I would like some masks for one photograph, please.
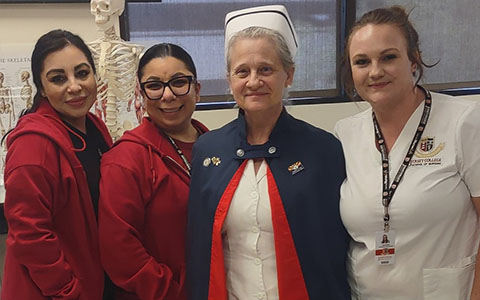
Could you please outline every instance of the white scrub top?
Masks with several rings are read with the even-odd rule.
[[[375,145],[375,140],[371,109],[338,122],[335,131],[342,143],[346,161],[347,177],[342,186],[340,207],[342,220],[353,239],[347,259],[352,299],[373,300],[413,300],[417,299],[454,300],[468,300],[473,280],[476,257],[480,234],[478,218],[470,197],[480,197],[480,103],[455,97],[432,93],[432,111],[417,150],[389,206],[391,229],[396,232],[395,246],[396,256],[394,265],[378,265],[375,259],[375,233],[383,230],[382,181],[381,156]],[[422,103],[412,115],[389,153],[391,182],[397,173],[415,133],[424,108]]]

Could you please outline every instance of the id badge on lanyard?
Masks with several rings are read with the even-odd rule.
[[[377,264],[382,265],[390,265],[395,263],[395,239],[396,235],[394,230],[390,230],[389,232],[379,231],[376,232],[375,255],[375,259]]]
[[[376,118],[375,113],[372,113],[373,121],[375,132],[376,141],[380,149],[382,161],[382,204],[384,208],[384,217],[383,215],[384,226],[383,231],[377,231],[375,235],[376,236],[375,251],[375,259],[378,265],[390,265],[395,263],[395,256],[396,252],[395,245],[395,239],[396,235],[394,231],[390,229],[390,221],[389,206],[392,200],[394,194],[398,187],[413,156],[423,133],[429,117],[431,109],[431,96],[429,92],[422,88],[426,95],[423,113],[416,131],[407,153],[391,185],[389,175],[390,171],[389,164],[388,152],[386,147],[384,138]]]

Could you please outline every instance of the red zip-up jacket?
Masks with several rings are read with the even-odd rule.
[[[9,228],[8,232],[4,274],[1,292],[1,300],[71,299],[82,300],[98,300],[102,298],[104,278],[99,256],[97,222],[84,170],[75,153],[68,129],[48,102],[43,100],[36,112],[21,117],[16,127],[7,138],[8,151],[5,168],[5,179],[6,195],[4,209]],[[87,117],[95,124],[102,134],[109,147],[112,142],[106,127],[100,119],[89,113]]]
[[[144,118],[141,125],[131,131],[127,131],[111,150],[102,157],[99,209],[99,226],[101,258],[105,269],[112,280],[119,288],[116,292],[116,300],[133,299],[151,300],[174,299],[181,300],[186,299],[184,280],[185,276],[185,241],[187,217],[187,206],[190,178],[183,162],[169,141],[148,118]],[[202,133],[207,131],[206,127],[193,119],[192,124]]]

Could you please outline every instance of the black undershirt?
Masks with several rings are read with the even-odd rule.
[[[75,151],[76,155],[80,162],[85,172],[95,214],[98,218],[99,183],[100,177],[100,161],[102,154],[106,152],[109,148],[101,133],[92,122],[92,121],[87,118],[86,123],[86,127],[87,135],[65,122],[67,126],[84,139],[86,146],[85,151]],[[105,300],[114,300],[114,285],[108,276],[105,273],[105,280],[103,298]],[[83,146],[83,142],[76,135],[69,131],[69,134],[75,149],[81,149]]]
[[[76,151],[75,153],[81,164],[85,172],[91,198],[96,217],[98,213],[99,185],[100,175],[100,163],[101,155],[108,150],[108,146],[100,132],[92,122],[92,121],[87,118],[86,123],[86,128],[87,134],[85,134],[79,130],[67,123],[67,126],[84,139],[86,146],[85,151]],[[83,142],[76,135],[69,131],[69,134],[73,144],[74,148],[79,149],[83,148]]]

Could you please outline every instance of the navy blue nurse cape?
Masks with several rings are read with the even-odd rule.
[[[260,145],[248,145],[246,138],[246,125],[243,111],[239,111],[238,118],[221,128],[204,134],[199,138],[194,147],[192,165],[192,176],[188,209],[187,244],[187,288],[190,300],[228,300],[225,274],[221,230],[229,205],[237,187],[248,159],[265,158],[268,164],[267,179],[272,212],[277,268],[279,296],[281,300],[331,299],[336,300],[351,299],[347,280],[345,259],[350,239],[341,221],[339,210],[340,186],[345,177],[344,157],[340,142],[332,135],[307,123],[294,118],[283,109],[267,143]]]

